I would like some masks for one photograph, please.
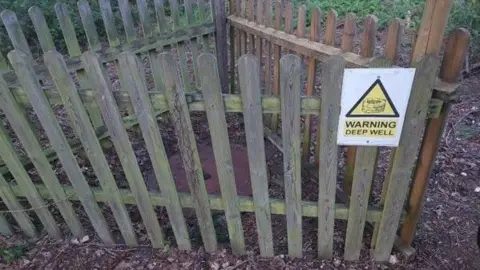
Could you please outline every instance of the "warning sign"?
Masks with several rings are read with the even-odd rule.
[[[347,114],[347,117],[399,117],[398,111],[396,110],[395,106],[390,98],[383,85],[380,79],[377,79],[351,109]]]
[[[348,69],[345,71],[342,92],[341,111],[338,138],[338,143],[344,145],[398,146],[405,113],[413,81],[415,69],[396,69]]]

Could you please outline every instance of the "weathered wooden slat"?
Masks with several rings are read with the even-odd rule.
[[[285,33],[292,34],[293,34],[294,31],[293,26],[293,19],[294,7],[292,3],[288,1],[288,2],[285,3],[284,18],[284,29]],[[283,54],[290,53],[290,49],[285,47],[283,47]]]
[[[95,132],[89,122],[88,116],[78,94],[74,82],[69,74],[65,63],[61,54],[54,51],[45,53],[44,60],[49,70],[56,87],[60,91],[60,95],[65,105],[66,110],[76,134],[80,139],[101,186],[110,196],[108,203],[116,220],[126,244],[130,246],[136,246],[137,244],[135,233],[132,224],[125,206],[121,200],[119,191],[114,178],[109,168],[109,165],[103,153],[102,148],[98,140]]]
[[[56,151],[66,173],[79,196],[86,212],[91,221],[94,228],[101,239],[107,244],[114,244],[113,240],[106,222],[98,205],[95,201],[92,193],[88,185],[72,151],[69,147],[66,139],[57,121],[54,113],[41,87],[32,67],[25,56],[22,52],[12,51],[8,56],[11,63],[15,71],[18,75],[23,88],[25,89],[33,107],[49,139],[53,144],[52,146]]]
[[[90,50],[98,51],[102,48],[93,17],[92,11],[89,4],[87,0],[81,0],[77,2],[78,9],[88,42]]]
[[[318,218],[318,202],[308,201],[302,201],[302,216]],[[270,204],[271,214],[280,215],[285,215],[287,207],[283,199],[270,199]],[[254,201],[251,197],[239,196],[239,208],[241,212],[247,212],[251,213],[255,211],[255,205]],[[150,191],[149,195],[151,203],[155,206],[167,206],[170,202],[160,192]],[[209,204],[212,210],[224,211],[225,209],[222,197],[218,195],[209,195]],[[335,214],[335,219],[344,220],[348,220],[349,210],[345,204],[337,203],[334,210]],[[182,208],[195,208],[195,202],[191,194],[187,193],[178,193]],[[380,220],[381,216],[381,208],[369,207],[367,214],[367,222],[376,222]],[[120,189],[120,193],[122,197],[122,201],[126,204],[136,205],[136,200],[130,189]],[[95,198],[99,202],[106,202],[109,198],[109,194],[99,188],[92,188]],[[78,197],[71,186],[64,186],[65,191],[69,199],[74,201],[78,201]],[[37,184],[36,187],[40,194],[46,199],[51,199],[50,194],[43,184]],[[25,197],[18,185],[11,185],[11,189],[16,197]]]
[[[335,36],[337,25],[337,16],[338,18],[337,12],[333,9],[331,9],[327,17],[325,27],[324,43],[328,46],[335,46]]]
[[[353,49],[354,43],[354,39],[356,32],[356,15],[353,13],[348,13],[345,18],[343,32],[341,48],[343,52],[351,52]]]
[[[141,63],[133,53],[125,53],[120,56],[119,61],[121,69],[123,87],[127,89],[133,101],[133,105],[149,155],[151,159],[158,185],[170,203],[167,207],[170,222],[175,235],[176,241],[180,249],[187,250],[191,249],[190,241],[181,206],[178,197],[177,192],[160,132],[159,132],[154,110],[153,109],[147,93],[147,84]]]
[[[372,57],[374,53],[376,33],[377,29],[376,28],[377,19],[374,15],[370,15],[366,17],[364,25],[363,39],[361,44],[361,48],[360,55],[363,57],[368,58]],[[344,176],[344,190],[349,196],[351,192],[356,160],[357,151],[357,147],[353,146],[347,147],[346,160],[346,166]],[[376,63],[372,62],[369,67],[373,67]]]
[[[202,35],[202,48],[203,52],[208,53],[214,53],[216,48],[211,44],[213,43],[212,39],[214,39],[214,34],[204,34],[206,35]],[[212,33],[216,32],[217,31],[212,31]],[[215,27],[216,29],[216,26]]]
[[[206,2],[206,1],[211,2],[208,0],[198,0],[198,6],[200,17],[200,22],[207,22],[211,20],[211,11],[208,6]],[[235,5],[230,5],[230,8],[236,8],[233,6]],[[233,4],[233,1],[235,0],[231,0],[230,4],[231,2]]]
[[[70,57],[79,57],[81,54],[81,49],[77,39],[74,27],[68,12],[68,6],[64,3],[57,3],[55,6],[55,10],[67,47]],[[90,117],[92,124],[95,128],[102,126],[103,122],[97,104],[91,103],[88,108],[89,117]],[[85,71],[78,69],[77,71],[77,75],[81,88],[89,88],[89,81],[85,74]]]
[[[134,152],[126,131],[123,126],[122,120],[112,94],[112,86],[107,74],[95,53],[91,52],[85,52],[83,56],[88,74],[97,92],[96,98],[105,121],[110,137],[119,156],[123,157],[120,160],[130,188],[135,196],[140,213],[149,237],[154,247],[163,247],[163,234],[154,210],[149,200],[146,186],[141,172],[138,166]],[[120,64],[121,79],[124,80],[126,75]],[[125,82],[121,83],[125,88]]]
[[[241,89],[247,146],[250,171],[250,176],[252,180],[252,186],[255,209],[257,231],[259,240],[260,254],[263,256],[273,256],[273,245],[270,208],[269,206],[268,183],[265,152],[260,94],[259,67],[258,60],[252,55],[244,55],[239,60],[238,66],[240,87]]]
[[[13,234],[12,230],[10,225],[6,219],[4,214],[0,214],[0,234],[4,235],[5,236],[9,236]]]
[[[54,5],[55,9],[56,15],[57,16],[63,36],[70,56],[72,57],[81,55],[81,49],[78,42],[75,31],[74,26],[69,15],[68,6],[64,3],[58,3]]]
[[[37,168],[37,172],[43,181],[48,190],[51,195],[51,199],[58,202],[56,205],[74,236],[79,237],[84,237],[84,232],[76,214],[65,194],[48,160],[44,154],[41,145],[28,120],[23,108],[16,100],[6,85],[5,81],[0,76],[0,106],[2,110],[16,134],[28,156],[30,161]]]
[[[242,47],[241,52],[240,54],[242,55],[248,53],[247,46],[247,32],[245,31],[241,31],[241,45]],[[240,2],[240,12],[239,17],[247,19],[247,1],[245,0],[239,0]],[[247,21],[246,19],[245,21]]]
[[[254,22],[255,20],[255,1],[253,0],[246,0],[246,17],[249,21]],[[251,33],[249,33],[248,38],[248,53],[253,54],[254,54],[254,41],[255,35],[254,35]]]
[[[418,36],[415,41],[411,44],[415,44],[412,53],[411,63],[415,63],[421,59],[424,55],[431,54],[439,54],[443,42],[444,36],[451,8],[452,8],[454,1],[450,0],[427,0],[423,10],[422,19],[418,31],[417,30]]]
[[[205,100],[207,117],[212,138],[212,143],[222,197],[224,199],[225,211],[232,250],[237,254],[243,254],[245,251],[245,244],[240,212],[233,166],[224,107],[222,100],[220,81],[215,56],[212,54],[203,54],[198,58],[198,63],[202,68],[200,72],[202,85],[201,89]]]
[[[384,54],[385,58],[393,64],[396,61],[398,52],[401,41],[400,38],[403,33],[403,29],[404,25],[397,19],[392,19],[389,26],[387,39]],[[388,189],[388,182],[390,179],[390,173],[395,153],[395,148],[393,148],[389,156],[389,161],[387,170],[382,186],[382,190],[380,198],[379,205],[383,207],[385,200],[385,196]],[[372,234],[371,243],[371,247],[374,248],[376,244],[377,236],[378,236],[379,224],[375,222],[374,228]]]
[[[144,36],[144,38],[150,38],[153,34],[154,29],[152,23],[151,24],[151,19],[149,15],[149,11],[147,5],[146,0],[136,0],[136,3],[140,22]]]
[[[137,0],[137,9],[139,13],[140,23],[142,27],[144,38],[147,39],[152,37],[154,33],[154,29],[150,18],[148,9],[147,4],[145,0]],[[153,77],[156,90],[161,91],[163,90],[163,80],[159,72],[152,72]],[[149,65],[152,67],[156,56],[156,50],[151,50],[147,52]],[[160,50],[163,50],[163,47],[160,47]],[[144,89],[148,91],[148,88]]]
[[[13,193],[5,179],[1,174],[0,177],[0,197],[2,198],[2,202],[6,205],[8,209],[11,213],[21,229],[27,236],[32,238],[37,236],[37,232],[35,228],[26,211],[18,201],[16,197]],[[24,194],[23,191],[22,189],[22,194]]]
[[[220,70],[222,70],[221,75],[219,73],[222,92],[227,93],[228,91],[228,73],[226,72],[228,69],[228,52],[227,39],[226,16],[225,5],[224,1],[211,1],[215,15],[214,20],[216,26],[215,41],[215,46],[218,65]],[[204,52],[210,52],[205,50],[204,50]]]
[[[301,160],[300,137],[300,121],[301,71],[301,61],[299,56],[289,54],[282,57],[281,62],[281,72],[280,77],[281,81],[282,121],[282,134],[285,192],[285,200],[287,207],[287,232],[289,256],[302,258],[302,227],[301,204]]]
[[[194,86],[193,88],[192,81],[190,77],[190,71],[187,64],[187,52],[186,43],[184,42],[179,42],[176,47],[178,55],[178,61],[180,68],[181,75],[182,81],[182,87],[186,93],[195,91],[194,90]]]
[[[165,1],[163,0],[154,0],[155,13],[156,15],[158,32],[161,33],[165,32],[167,29],[166,21],[165,16]]]
[[[280,91],[280,66],[281,48],[278,44],[273,44],[273,55],[274,59],[273,64],[273,95],[279,95]],[[282,22],[282,3],[284,2],[277,1],[274,6],[275,10],[275,19],[273,27],[277,30],[281,30]],[[270,128],[274,132],[278,131],[279,121],[279,114],[273,114],[271,118]]]
[[[395,18],[390,21],[390,22],[388,30],[387,39],[386,41],[384,54],[387,59],[388,59],[394,64],[396,63],[398,56],[398,52],[399,52],[403,34],[404,30],[404,24],[400,19],[396,18]]]
[[[311,131],[312,121],[311,117],[307,116],[306,115],[304,125],[304,134],[302,144],[302,156],[301,158],[303,162],[309,162],[311,139]],[[321,18],[321,13],[319,8],[313,8],[311,14],[310,37],[308,38],[312,41],[317,42],[319,41]],[[306,96],[312,96],[315,85],[316,73],[316,67],[317,63],[315,58],[311,57],[308,60],[308,66],[306,87]]]
[[[28,174],[23,167],[12,144],[10,136],[8,136],[3,126],[0,126],[0,155],[10,170],[14,178],[21,187],[27,198],[31,206],[36,209],[35,212],[39,218],[48,234],[52,237],[60,239],[62,235],[53,217],[45,205],[45,203],[37,191],[33,183]]]
[[[194,13],[193,12],[193,5],[192,1],[194,0],[184,0],[184,6],[185,10],[186,20],[187,25],[191,25],[195,23]]]
[[[233,94],[236,92],[237,79],[236,68],[236,64],[240,54],[239,52],[240,48],[239,32],[232,26],[230,25],[229,31],[230,43],[230,71],[229,69],[230,75],[229,79],[230,81],[230,88],[228,93]],[[234,15],[238,14],[237,6],[238,0],[229,0],[229,7],[230,15]]]
[[[199,78],[199,74],[198,67],[196,59],[198,59],[199,55],[199,47],[198,49],[200,39],[198,38],[200,37],[195,37],[189,42],[190,52],[191,52],[192,64],[193,72],[194,76],[193,89],[200,89],[201,84],[198,78]],[[228,90],[224,92],[228,93]]]
[[[178,0],[169,0],[170,12],[173,22],[173,30],[176,30],[180,28],[180,18],[179,9]]]
[[[103,22],[104,24],[109,43],[110,47],[116,47],[120,45],[120,40],[118,36],[117,27],[110,2],[110,0],[99,0],[99,4]]]
[[[162,53],[158,58],[159,66],[165,80],[166,93],[168,105],[169,105],[176,134],[179,139],[178,143],[182,158],[189,186],[195,202],[195,208],[204,245],[207,252],[214,252],[217,248],[216,236],[208,200],[208,196],[204,180],[202,168],[193,130],[185,97],[184,92],[179,83],[179,74],[172,54],[166,53]]]
[[[332,56],[323,64],[321,81],[323,87],[321,97],[322,103],[320,111],[320,120],[321,124],[320,139],[321,141],[319,157],[320,162],[319,167],[319,185],[318,208],[318,256],[321,258],[331,259],[333,251],[334,210],[336,185],[338,166],[338,155],[339,149],[337,143],[337,131],[339,119],[341,94],[343,75],[345,64],[343,57],[339,56]]]
[[[272,95],[272,74],[271,61],[273,52],[272,49],[272,45],[271,43],[264,40],[264,46],[266,47],[265,60],[265,71],[264,86],[265,90],[264,93],[268,95]],[[272,26],[272,5],[271,0],[265,0],[264,3],[265,4],[264,9],[264,24],[267,28]]]
[[[431,95],[439,62],[435,56],[425,56],[416,66],[416,72],[411,94],[410,96],[399,146],[396,150],[392,168],[390,174],[390,179],[388,189],[385,198],[385,203],[374,252],[373,253],[374,259],[378,261],[388,261],[393,246],[400,217],[403,207],[403,203],[406,197],[409,183],[412,173],[418,149],[421,143],[421,137],[425,122],[427,113],[428,101]]]
[[[256,7],[256,22],[261,25],[265,24],[264,23],[264,17],[263,19],[264,13],[263,15],[264,1],[262,0],[257,0]],[[257,58],[257,59],[262,60],[262,50],[263,52],[262,39],[259,37],[255,37],[255,54]]]
[[[345,260],[358,260],[362,246],[362,242],[370,191],[372,181],[375,174],[376,160],[378,151],[378,147],[357,147],[355,169],[353,177],[352,195],[350,199],[350,208],[346,235],[344,255]]]
[[[304,38],[306,33],[306,15],[307,17],[306,11],[306,7],[305,5],[301,5],[298,9],[297,18],[297,28],[296,33],[297,37],[302,38]]]
[[[378,20],[376,16],[374,15],[368,15],[365,19],[364,24],[364,28],[361,46],[360,55],[364,57],[371,57],[374,55],[375,43],[377,31],[377,24]]]
[[[19,22],[16,15],[13,11],[7,10],[3,10],[0,15],[3,23],[7,31],[10,40],[15,50],[19,50],[25,53],[28,59],[35,66],[36,62],[33,57],[30,49]]]
[[[136,35],[136,31],[130,5],[128,0],[118,0],[119,7],[125,32],[127,43],[131,43],[137,39]]]
[[[53,40],[42,10],[36,6],[31,6],[28,11],[29,15],[34,27],[38,39],[43,52],[46,52],[50,50],[55,49],[55,45]]]

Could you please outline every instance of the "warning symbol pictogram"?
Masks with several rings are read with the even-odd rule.
[[[415,73],[415,69],[405,68],[374,68],[370,69],[362,68],[356,69],[345,69],[342,88],[337,141],[339,145],[387,146],[394,147],[398,146],[399,144]]]
[[[387,117],[392,118],[399,117],[399,114],[383,85],[380,79],[377,79],[364,94],[360,98],[348,112],[346,115],[347,118],[354,117]]]

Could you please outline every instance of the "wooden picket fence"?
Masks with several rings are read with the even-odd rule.
[[[120,12],[121,18],[114,17],[113,9],[110,0],[98,0],[98,7],[101,14],[107,39],[100,38],[94,22],[92,9],[88,1],[82,0],[77,3],[79,13],[85,32],[85,38],[88,44],[88,49],[97,52],[104,63],[111,62],[118,66],[116,59],[121,52],[130,51],[146,56],[151,67],[155,53],[173,48],[176,50],[184,84],[186,91],[197,91],[199,86],[198,81],[198,71],[195,65],[188,63],[189,56],[196,58],[202,52],[212,52],[211,40],[215,31],[210,2],[205,0],[195,1],[185,1],[181,8],[178,0],[165,1],[161,0],[154,1],[155,18],[152,18],[152,13],[146,0],[137,0],[136,5],[139,21],[133,20],[132,9],[128,0],[119,0],[117,8]],[[54,7],[64,40],[53,40],[42,10],[34,5],[29,10],[29,16],[36,32],[42,53],[55,49],[57,43],[65,43],[68,53],[67,65],[70,71],[75,71],[82,89],[89,89],[90,85],[84,75],[85,71],[79,59],[84,48],[80,46],[69,12],[68,6],[64,3],[57,3]],[[23,51],[33,63],[41,79],[47,73],[42,63],[37,63],[23,33],[16,15],[13,11],[5,10],[0,15],[14,49]],[[3,54],[0,58],[0,73],[3,73],[10,88],[18,88],[18,82],[15,74],[10,71]],[[95,127],[99,127],[103,125],[99,111],[95,104],[89,110],[89,115]],[[152,74],[156,90],[162,90],[162,79],[156,74]],[[123,25],[124,35],[119,34],[117,23],[120,19]],[[169,7],[168,17],[165,11],[165,7]],[[141,34],[137,33],[137,26],[141,28]]]
[[[303,256],[302,217],[318,217],[317,250],[319,258],[332,258],[333,252],[334,220],[347,220],[344,255],[347,260],[359,260],[364,228],[375,223],[372,245],[374,260],[387,261],[395,243],[410,245],[418,217],[421,201],[448,109],[448,99],[457,86],[456,80],[469,42],[469,32],[459,28],[450,33],[441,64],[438,57],[449,9],[436,10],[428,6],[440,1],[428,1],[411,61],[416,73],[399,147],[392,151],[389,171],[385,177],[381,206],[369,206],[370,191],[377,164],[378,147],[358,147],[348,149],[343,202],[337,200],[338,161],[341,157],[336,140],[344,68],[352,67],[389,67],[395,65],[401,38],[401,21],[391,20],[384,56],[374,58],[376,21],[373,15],[366,18],[360,54],[353,53],[352,31],[356,28],[352,13],[346,17],[341,49],[335,47],[336,12],[330,11],[327,17],[323,42],[319,42],[320,11],[299,7],[297,30],[293,31],[293,5],[275,1],[230,1],[228,18],[220,1],[168,0],[169,14],[165,13],[165,1],[155,0],[156,24],[152,20],[145,0],[136,0],[143,35],[138,37],[128,0],[118,1],[125,32],[124,38],[117,33],[109,0],[98,0],[108,39],[108,48],[100,40],[91,17],[92,11],[87,1],[81,0],[78,5],[89,47],[83,54],[64,3],[55,6],[69,55],[66,59],[56,49],[40,9],[32,7],[29,12],[43,51],[43,63],[34,58],[13,11],[3,11],[1,16],[15,50],[0,62],[0,107],[29,158],[21,158],[4,126],[0,127],[0,154],[4,163],[0,168],[0,196],[8,211],[0,215],[0,233],[12,232],[6,216],[11,214],[23,233],[34,238],[38,233],[29,215],[34,212],[50,236],[62,238],[59,227],[47,206],[55,205],[73,235],[81,238],[85,231],[70,201],[80,201],[94,229],[103,242],[110,245],[116,242],[97,202],[109,205],[126,245],[135,246],[139,243],[125,205],[137,205],[152,247],[164,247],[164,235],[155,211],[156,206],[165,206],[178,248],[188,251],[192,246],[182,209],[194,208],[205,249],[211,253],[218,248],[211,210],[225,211],[231,248],[236,253],[245,253],[246,247],[241,213],[255,213],[260,255],[273,257],[272,215],[286,215],[288,255],[299,258]],[[237,196],[225,112],[243,112],[253,197]],[[211,135],[221,195],[208,194],[190,117],[190,111],[205,111]],[[177,193],[156,117],[167,110],[170,114],[191,193]],[[269,197],[264,135],[283,152],[285,201]],[[148,191],[126,130],[137,126],[144,140],[161,192]],[[318,178],[318,201],[302,201],[302,171],[308,167],[313,126],[317,123],[316,148],[313,152]],[[130,189],[119,189],[103,152],[105,138],[109,138],[119,158]],[[74,156],[80,149],[84,149],[102,189],[89,186]],[[53,109],[54,105],[63,105],[76,138],[66,139]],[[44,150],[25,110],[32,107],[52,147]],[[58,158],[72,186],[61,185],[50,163]],[[115,66],[120,80],[120,90],[116,90],[105,66],[109,62]],[[230,70],[228,65],[225,18],[230,24]],[[34,167],[43,184],[33,183],[26,169]],[[211,54],[208,35],[216,34],[216,55]],[[413,173],[414,177],[407,212],[403,207]],[[309,39],[305,38],[307,11],[312,13]],[[302,84],[303,58],[307,61],[307,85]],[[32,208],[25,208],[16,197],[25,197]],[[152,72],[147,71],[140,58],[145,58]],[[397,238],[397,228],[403,222],[401,238]],[[313,91],[316,84],[321,84],[320,94]],[[148,75],[154,82],[154,89],[149,88]],[[226,94],[228,79],[230,71],[230,93]],[[6,174],[12,174],[14,181],[7,181]],[[420,147],[419,161],[414,163]]]
[[[302,57],[306,67],[305,82],[302,86],[302,95],[306,96],[319,95],[316,89],[320,85],[320,93],[324,90],[323,83],[318,74],[321,65],[331,55],[340,55],[345,59],[347,67],[355,68],[394,67],[400,62],[404,65],[414,66],[423,58],[440,54],[452,1],[448,0],[431,0],[425,1],[424,11],[418,31],[411,41],[411,54],[409,58],[400,60],[399,52],[406,39],[404,34],[405,26],[403,21],[393,17],[389,22],[386,39],[381,46],[383,54],[378,54],[377,18],[374,14],[366,16],[361,26],[357,25],[358,17],[353,13],[348,13],[341,20],[335,10],[323,11],[317,8],[307,9],[305,5],[296,7],[288,1],[254,0],[231,0],[228,19],[230,26],[230,59],[237,59],[243,54],[248,53],[256,55],[261,61],[260,71],[262,80],[261,89],[265,95],[280,95],[280,60],[283,54],[292,52]],[[408,195],[408,202],[405,208],[405,218],[402,222],[400,237],[395,240],[395,246],[406,254],[412,254],[413,250],[410,246],[414,237],[431,171],[434,165],[435,157],[442,135],[450,105],[449,100],[459,85],[457,81],[469,46],[470,34],[466,29],[461,28],[452,30],[444,48],[440,71],[432,87],[433,92],[423,93],[430,96],[429,102],[424,105],[427,110],[426,128],[423,133],[411,134],[407,143],[414,146],[409,153],[411,161],[419,159],[408,167],[405,163],[402,172],[407,176],[403,181],[394,174],[398,168],[395,162],[403,151],[392,149],[389,159],[389,163],[382,187],[380,206],[398,208],[394,211],[384,209],[390,215],[382,215],[382,221],[374,225],[371,248],[382,242],[377,236],[385,221],[393,226],[388,229],[391,237],[395,235],[399,213],[406,196]],[[321,135],[321,128],[316,128],[316,134],[312,134],[316,124],[322,127],[322,119],[313,119],[311,115],[305,115],[302,120],[302,167],[307,167],[312,156],[316,167],[322,175],[321,146],[324,141]],[[375,168],[370,171],[362,171],[365,165],[358,157],[365,158],[362,153],[358,153],[358,148],[353,146],[345,148],[345,165],[342,186],[337,191],[337,199],[348,204],[350,199],[356,197],[355,182],[356,174],[361,172],[375,175]],[[280,115],[272,115],[264,129],[265,137],[281,149],[281,136],[278,132]],[[234,93],[240,90],[235,67],[230,65],[230,91]],[[372,154],[369,165],[375,167],[379,161],[377,154]],[[413,178],[409,191],[407,187],[412,174]],[[357,29],[362,29],[361,33],[357,37]],[[390,238],[387,247],[394,241]],[[402,189],[398,190],[399,181]],[[324,180],[319,176],[320,183]],[[395,185],[389,185],[394,180]]]

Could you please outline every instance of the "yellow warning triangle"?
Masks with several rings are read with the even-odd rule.
[[[346,117],[399,117],[399,114],[384,87],[380,79],[377,79],[355,104],[346,115]]]

